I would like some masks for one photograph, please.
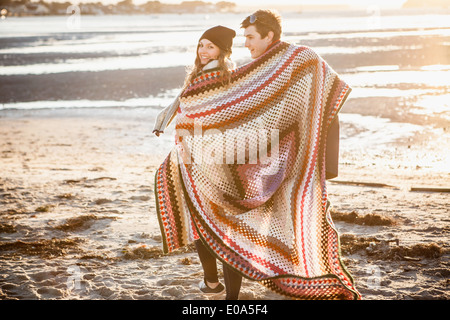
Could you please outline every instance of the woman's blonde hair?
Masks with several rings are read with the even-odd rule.
[[[222,75],[222,81],[223,85],[228,85],[231,80],[231,72],[232,68],[230,67],[230,63],[227,63],[227,61],[231,55],[232,51],[226,51],[219,48],[220,52],[218,58],[217,57],[218,63],[218,67]],[[204,65],[202,65],[198,54],[198,45],[196,51],[196,59],[194,65],[187,68],[187,75],[184,84],[183,89],[187,88],[200,73],[202,72]]]

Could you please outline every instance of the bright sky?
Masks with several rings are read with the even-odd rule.
[[[272,4],[283,5],[342,5],[349,5],[361,8],[364,8],[372,5],[376,5],[382,8],[398,8],[407,0],[290,0],[247,0],[241,1],[225,0],[244,6],[267,6]],[[165,3],[181,3],[181,0],[159,0],[160,2]],[[116,3],[122,0],[100,0],[103,4]],[[140,4],[148,2],[150,0],[132,0],[136,4]],[[223,0],[202,0],[206,2],[216,3]],[[90,2],[92,1],[86,0],[84,2]],[[97,1],[92,0],[93,3]]]
[[[337,5],[349,5],[354,7],[365,8],[372,5],[376,5],[382,8],[399,8],[407,0],[298,0],[294,1],[284,0],[247,0],[243,1],[232,1],[239,5],[252,6],[276,4],[279,5]],[[219,2],[213,0],[209,2]],[[178,0],[173,2],[179,2]]]

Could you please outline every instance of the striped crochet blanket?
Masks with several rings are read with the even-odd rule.
[[[155,174],[155,191],[158,214],[165,252],[171,252],[199,238],[213,251],[219,260],[232,266],[246,278],[258,281],[276,292],[291,297],[305,299],[359,299],[360,295],[340,259],[339,240],[329,212],[325,176],[325,146],[327,130],[351,90],[324,61],[310,48],[279,42],[259,58],[233,71],[230,85],[223,85],[219,70],[198,77],[182,94],[176,122],[176,145]]]

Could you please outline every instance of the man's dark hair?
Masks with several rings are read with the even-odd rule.
[[[273,42],[280,39],[282,31],[282,25],[281,27],[282,20],[281,15],[277,11],[273,10],[258,10],[251,15],[244,19],[241,24],[241,28],[246,28],[250,26],[250,25],[254,25],[257,31],[261,36],[261,38],[265,38],[268,34],[271,30],[274,34]]]

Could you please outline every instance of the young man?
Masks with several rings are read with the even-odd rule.
[[[282,32],[282,19],[279,13],[273,10],[258,10],[241,22],[241,28],[244,28],[245,43],[245,47],[249,49],[252,59],[257,59],[273,46],[280,41]],[[326,178],[331,179],[338,176],[339,150],[339,120],[337,115],[328,131],[326,147]]]
[[[259,57],[273,44],[280,40],[282,29],[281,23],[282,21],[281,17],[277,12],[269,10],[258,10],[247,18],[241,23],[241,27],[245,28],[244,35],[246,39],[245,46],[249,49],[252,59],[255,59]]]

